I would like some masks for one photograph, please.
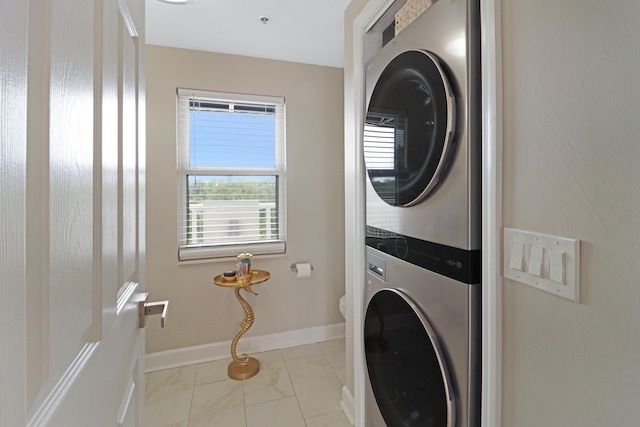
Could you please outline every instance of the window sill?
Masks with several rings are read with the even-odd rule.
[[[210,258],[187,260],[178,260],[178,265],[181,266],[197,265],[204,264],[217,264],[225,262],[227,263],[231,262],[236,263],[238,258],[234,257],[226,257],[224,258]],[[269,254],[255,255],[251,258],[254,260],[266,259],[277,258],[283,258],[288,255],[285,253],[278,254]]]
[[[237,261],[237,255],[244,252],[249,252],[253,254],[255,259],[274,257],[278,257],[286,255],[286,246],[284,241],[279,242],[242,245],[235,247],[212,248],[208,247],[181,248],[178,252],[178,265],[209,263],[217,263],[222,262]]]

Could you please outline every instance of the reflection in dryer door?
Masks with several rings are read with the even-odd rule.
[[[452,90],[439,59],[433,53],[422,50],[412,50],[400,54],[389,63],[378,79],[368,104],[363,137],[364,158],[369,180],[379,197],[391,206],[411,206],[420,202],[435,189],[445,171],[455,131],[455,104]]]

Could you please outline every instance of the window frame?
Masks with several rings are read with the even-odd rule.
[[[177,133],[176,137],[177,155],[178,215],[177,221],[178,260],[183,261],[228,258],[233,257],[243,252],[249,252],[255,255],[278,254],[286,254],[286,215],[287,211],[286,202],[286,106],[284,97],[245,94],[177,88]],[[275,176],[278,214],[278,239],[262,242],[239,242],[212,244],[187,245],[185,240],[188,214],[188,180],[190,176]],[[200,99],[220,103],[237,103],[275,106],[276,121],[275,132],[275,166],[271,168],[259,167],[206,167],[190,165],[190,109],[189,102],[194,99]]]

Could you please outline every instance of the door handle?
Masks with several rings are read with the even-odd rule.
[[[150,315],[154,315],[161,314],[160,322],[162,328],[164,328],[165,320],[166,319],[169,302],[168,300],[164,301],[151,302],[147,302],[148,293],[141,293],[136,300],[138,304],[139,316],[139,328],[144,328],[146,324],[146,317]]]

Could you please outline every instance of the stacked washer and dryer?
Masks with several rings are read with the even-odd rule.
[[[367,171],[366,194],[366,282],[363,325],[366,366],[366,406],[367,426],[470,427],[480,426],[481,345],[481,132],[479,0],[439,0],[380,50],[366,66],[366,89],[367,113],[364,132],[364,157]]]

